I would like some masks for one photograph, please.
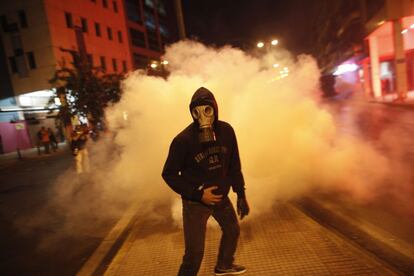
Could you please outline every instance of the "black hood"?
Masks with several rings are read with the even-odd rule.
[[[206,88],[202,87],[198,88],[193,95],[189,106],[190,110],[190,115],[192,109],[197,106],[204,105],[208,105],[212,106],[214,110],[215,122],[215,124],[218,120],[218,106],[214,96],[213,93]],[[198,123],[193,117],[192,117],[195,122]]]

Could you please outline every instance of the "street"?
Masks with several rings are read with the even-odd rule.
[[[0,168],[0,234],[2,238],[0,242],[0,270],[2,275],[74,275],[93,252],[103,238],[116,222],[118,218],[115,214],[99,215],[99,201],[90,200],[94,195],[94,187],[86,186],[70,187],[66,190],[61,190],[59,178],[65,177],[65,171],[73,171],[72,165],[73,159],[69,151],[65,148],[60,148],[57,153],[47,156],[36,157],[10,164],[5,167]],[[84,209],[77,208],[84,205]]]
[[[93,252],[120,217],[129,204],[120,202],[118,208],[119,212],[105,213],[99,211],[105,204],[94,194],[99,195],[100,188],[83,178],[67,180],[64,178],[73,177],[73,159],[67,149],[61,147],[57,153],[47,156],[41,156],[8,164],[0,169],[0,234],[4,237],[1,241],[0,250],[1,261],[0,265],[2,275],[74,275]],[[329,104],[329,108],[333,111],[340,132],[351,134],[373,143],[392,159],[404,160],[404,164],[411,168],[414,163],[414,143],[412,139],[414,132],[414,125],[409,119],[413,114],[414,110],[397,108],[373,103],[356,103],[338,102]],[[412,202],[414,196],[412,187],[401,195],[399,190],[385,192],[369,200],[357,200],[340,193],[317,194],[309,195],[328,205],[333,211],[349,214],[358,219],[371,224],[388,232],[409,246],[414,246],[413,230],[414,226]],[[139,235],[144,236],[153,232],[156,228],[153,224],[139,225]],[[390,137],[399,141],[398,147],[394,144],[386,144]],[[389,136],[384,139],[384,133]]]

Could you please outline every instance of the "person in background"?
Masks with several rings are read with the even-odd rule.
[[[89,162],[88,151],[86,147],[89,131],[87,125],[76,125],[75,129],[71,132],[71,147],[72,153],[75,158],[75,162],[76,170],[77,174],[80,174],[89,172]]]
[[[214,96],[208,89],[201,87],[193,95],[190,105],[190,112],[193,118],[193,122],[173,139],[162,173],[162,177],[170,187],[182,197],[185,252],[178,274],[182,276],[193,276],[197,275],[203,258],[207,220],[211,215],[218,222],[222,230],[222,234],[215,271],[215,275],[232,275],[244,273],[247,268],[234,264],[234,257],[240,232],[238,221],[234,208],[228,196],[231,187],[237,195],[237,212],[242,220],[249,212],[249,207],[246,199],[244,183],[235,132],[229,123],[218,120],[218,107]]]
[[[58,147],[58,143],[56,137],[51,128],[47,128],[49,136],[50,144],[54,152],[56,152],[56,151]]]
[[[49,134],[45,127],[43,126],[42,126],[38,134],[38,137],[40,137],[40,140],[43,146],[44,146],[44,150],[45,154],[50,154],[50,141]]]
[[[36,134],[37,140],[37,149],[38,155],[41,155],[42,153],[41,154],[42,138],[42,132],[40,128],[39,130]]]

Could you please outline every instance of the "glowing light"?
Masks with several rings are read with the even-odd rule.
[[[262,42],[258,42],[257,45],[258,48],[263,48],[264,47],[264,43]]]
[[[407,28],[406,30],[405,28],[402,32],[401,30],[401,34],[404,34],[408,32]]]
[[[278,68],[279,66],[279,64],[275,63],[274,65],[273,63],[273,68]]]
[[[275,46],[276,45],[278,44],[278,40],[276,39],[275,39],[271,41],[271,45]]]
[[[414,29],[414,24],[413,24],[409,27],[412,29]]]
[[[344,73],[351,72],[358,70],[358,65],[354,64],[355,63],[351,63],[349,64],[342,64],[338,66],[336,71],[333,73],[335,76],[340,75]]]
[[[151,63],[150,67],[151,65],[151,69],[152,67],[153,69],[157,68],[158,65],[155,63]]]
[[[59,97],[55,97],[54,100],[55,105],[60,106],[61,106],[61,102]]]
[[[289,71],[288,67],[284,67],[283,69],[285,72],[289,72]]]
[[[123,111],[123,118],[126,122],[128,119],[128,112],[127,111]]]
[[[170,63],[166,60],[165,60],[161,62],[163,65],[168,65]]]
[[[385,20],[383,20],[381,21],[377,24],[379,26],[385,23]]]

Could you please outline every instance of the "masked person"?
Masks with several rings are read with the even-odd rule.
[[[178,275],[183,276],[197,275],[203,258],[206,229],[206,224],[209,217],[213,216],[222,229],[222,234],[215,271],[215,275],[229,275],[240,274],[246,271],[245,267],[233,263],[240,231],[236,213],[228,197],[230,186],[237,195],[237,211],[241,219],[249,213],[249,207],[246,200],[244,184],[235,132],[229,124],[218,120],[218,107],[213,94],[208,89],[201,87],[193,95],[190,105],[190,111],[194,121],[173,139],[162,175],[167,184],[182,197],[185,252]]]
[[[76,166],[76,170],[77,174],[81,174],[85,172],[89,172],[89,162],[88,151],[86,145],[88,138],[88,134],[89,130],[88,130],[87,126],[77,125],[72,132],[71,137],[71,147],[72,153],[75,158]]]

